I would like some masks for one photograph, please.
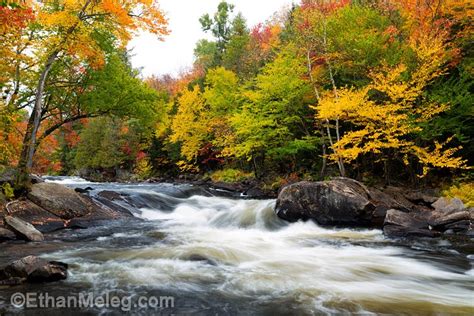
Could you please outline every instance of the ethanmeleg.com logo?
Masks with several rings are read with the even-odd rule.
[[[110,308],[117,309],[119,308],[123,311],[130,311],[133,309],[165,309],[174,307],[174,297],[168,296],[162,296],[158,297],[152,296],[119,296],[115,295],[110,292],[97,296],[93,293],[85,292],[81,292],[76,295],[64,296],[54,296],[47,293],[38,293],[34,292],[22,293],[17,292],[10,297],[10,302],[13,307],[18,308],[38,308],[42,309],[53,308],[55,309],[60,308]]]

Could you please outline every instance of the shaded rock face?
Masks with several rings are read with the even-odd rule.
[[[10,230],[3,228],[0,227],[0,241],[15,240],[16,238],[16,237],[15,233]]]
[[[32,186],[31,192],[28,193],[28,199],[44,209],[60,218],[68,220],[77,217],[84,216],[90,212],[90,204],[81,196],[73,190],[62,185],[53,183],[39,183]]]
[[[16,285],[27,282],[30,283],[38,283],[53,282],[66,279],[68,266],[65,263],[53,261],[49,262],[43,259],[33,256],[29,256],[13,262],[4,268],[0,270],[0,284],[5,285]]]
[[[301,219],[305,220],[312,219],[323,225],[344,225],[367,226],[371,225],[372,217],[375,207],[371,202],[366,188],[358,182],[350,179],[335,179],[335,180],[324,182],[301,182],[290,185],[284,188],[279,195],[276,206],[276,213],[281,218],[293,222]]]
[[[61,229],[65,228],[67,226],[65,221],[57,216],[49,212],[27,199],[22,199],[9,204],[10,215],[11,214],[18,218],[22,220],[30,223],[35,226],[36,229],[43,233],[52,232]]]
[[[383,229],[386,236],[393,237],[436,237],[448,232],[452,234],[466,234],[471,228],[472,223],[469,212],[465,210],[459,209],[459,211],[454,210],[446,211],[446,209],[441,209],[435,210],[429,209],[427,210],[416,210],[409,213],[405,213],[398,210],[389,210],[385,219]]]
[[[472,230],[472,214],[459,199],[436,198],[418,191],[410,191],[402,188],[388,187],[381,190],[366,187],[362,184],[354,180],[345,178],[337,178],[330,181],[322,182],[299,182],[286,187],[279,194],[275,210],[279,217],[292,222],[311,219],[322,225],[333,225],[383,228],[385,235],[392,237],[437,237],[444,233],[461,234],[470,234]]]
[[[9,228],[17,234],[30,241],[43,241],[44,237],[42,233],[37,230],[33,225],[18,218],[11,216],[4,216],[4,220],[8,228]]]
[[[441,235],[440,231],[432,230],[426,219],[419,219],[408,213],[393,209],[392,209],[387,212],[385,219],[383,230],[385,235],[393,237],[436,237]]]

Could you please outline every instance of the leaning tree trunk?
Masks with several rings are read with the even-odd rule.
[[[47,77],[58,55],[58,51],[54,51],[48,58],[38,81],[34,105],[27,127],[24,137],[20,159],[18,165],[18,172],[16,184],[17,188],[20,189],[24,188],[27,184],[28,176],[33,164],[33,158],[36,147],[36,140],[41,120],[43,104],[43,98]]]

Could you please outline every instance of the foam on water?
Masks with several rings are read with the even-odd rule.
[[[349,312],[354,313],[396,313],[421,314],[425,313],[460,314],[474,312],[473,270],[456,273],[439,263],[416,259],[411,250],[386,240],[380,230],[322,228],[312,222],[287,223],[276,217],[273,210],[275,200],[238,200],[219,197],[192,196],[188,198],[177,198],[142,187],[134,188],[127,187],[127,191],[138,195],[147,193],[165,201],[159,205],[141,208],[137,216],[153,223],[153,230],[135,234],[120,233],[98,240],[104,242],[121,238],[138,238],[158,231],[164,237],[149,245],[113,248],[75,249],[55,253],[50,257],[72,263],[70,282],[86,283],[94,287],[126,288],[140,287],[200,295],[204,293],[229,300],[247,298],[258,306],[271,302],[278,312],[278,302],[291,302],[299,312],[312,314]],[[448,242],[440,242],[440,246],[450,246]]]

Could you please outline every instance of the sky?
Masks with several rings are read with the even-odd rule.
[[[142,76],[158,75],[169,74],[176,75],[192,66],[193,60],[193,53],[196,42],[200,39],[210,37],[201,31],[199,18],[207,12],[212,16],[217,9],[218,4],[222,0],[159,0],[160,6],[168,18],[171,34],[165,37],[163,41],[159,41],[154,35],[148,34],[141,34],[130,42],[129,47],[132,51],[132,63],[135,68],[141,69]],[[294,0],[228,0],[228,2],[235,5],[234,13],[241,12],[247,20],[249,28],[270,18],[274,13],[294,2]]]

